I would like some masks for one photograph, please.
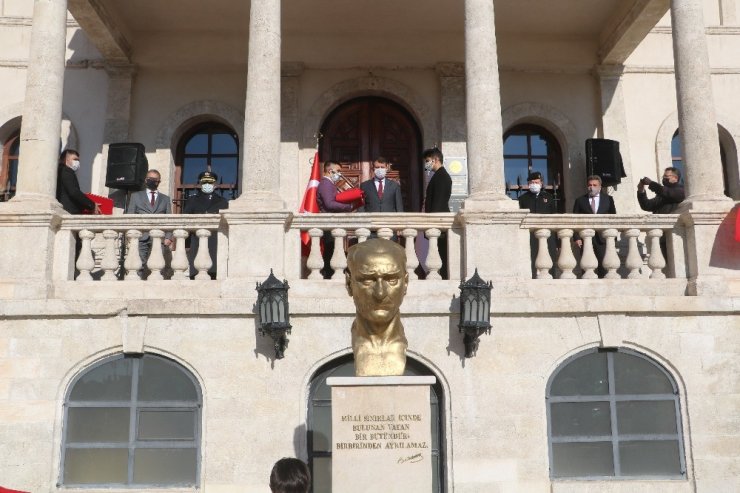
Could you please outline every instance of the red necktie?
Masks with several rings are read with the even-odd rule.
[[[383,182],[382,180],[378,180],[378,188],[377,190],[378,196],[382,201],[383,195]]]
[[[155,204],[155,193],[153,190],[151,193],[151,196],[150,203],[153,208]]]

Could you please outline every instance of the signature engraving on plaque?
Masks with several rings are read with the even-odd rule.
[[[421,453],[419,453],[406,457],[400,457],[397,462],[398,464],[411,463],[415,463],[420,461],[424,459]]]

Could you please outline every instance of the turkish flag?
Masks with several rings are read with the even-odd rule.
[[[0,493],[31,493],[19,490],[10,489],[0,486]]]
[[[320,212],[317,200],[317,191],[319,183],[321,179],[321,173],[319,157],[319,151],[317,150],[314,157],[310,179],[306,188],[300,208],[299,213],[303,214]],[[307,231],[301,231],[302,252],[302,256],[306,256],[310,253],[311,239]]]

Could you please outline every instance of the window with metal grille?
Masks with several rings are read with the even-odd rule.
[[[683,447],[679,394],[675,381],[663,367],[645,356],[628,350],[601,349],[584,352],[565,362],[552,376],[547,389],[547,402],[550,470],[552,478],[581,478],[585,479],[606,478],[684,478],[686,471]]]
[[[86,371],[74,380],[65,399],[63,448],[60,483],[66,486],[142,487],[147,486],[195,486],[199,482],[201,413],[202,400],[200,388],[191,373],[173,361],[154,355],[145,355],[141,357],[120,356],[105,360]]]

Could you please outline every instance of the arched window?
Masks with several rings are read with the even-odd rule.
[[[7,139],[3,147],[2,168],[0,168],[0,202],[7,201],[15,195],[16,191],[17,174],[19,159],[20,131],[18,130]]]
[[[551,478],[685,478],[685,466],[678,389],[674,381],[665,369],[645,356],[627,350],[599,349],[582,353],[564,363],[552,376],[547,389],[548,428]]]
[[[681,172],[682,177],[681,182],[685,182],[685,172],[683,158],[681,148],[681,140],[679,130],[676,130],[671,141],[671,154],[672,166],[678,168]],[[727,152],[720,137],[719,148],[723,174],[723,190],[725,195],[729,197],[733,197],[733,183],[728,164]]]
[[[562,185],[563,167],[562,151],[556,138],[542,127],[530,124],[516,125],[504,135],[504,156],[506,191],[507,195],[513,199],[517,199],[519,195],[527,190],[527,177],[530,172],[537,171],[541,172],[544,179],[544,188],[550,191],[555,197],[558,211],[565,212],[564,190]]]
[[[143,357],[121,356],[106,360],[77,377],[71,386],[65,400],[63,448],[60,483],[66,486],[135,487],[154,486],[193,486],[198,484],[200,463],[201,395],[199,385],[189,372],[173,361],[155,355],[144,355]]]
[[[331,415],[331,389],[325,384],[328,377],[355,376],[353,355],[348,355],[331,362],[319,369],[311,383],[309,398],[308,421],[308,450],[309,466],[312,472],[313,492],[331,493],[332,420]],[[443,429],[440,400],[443,394],[441,385],[437,382],[430,390],[432,445],[433,493],[444,492],[444,460],[442,446]],[[433,375],[425,366],[408,357],[404,375],[410,376],[423,375]]]
[[[188,198],[196,193],[198,188],[197,178],[200,173],[206,170],[208,165],[220,177],[215,190],[228,200],[238,197],[239,153],[238,135],[230,128],[220,123],[214,122],[206,122],[196,126],[186,133],[180,141],[178,147],[176,161],[177,165],[175,177],[176,189],[174,204],[175,208],[174,212],[181,212]]]

